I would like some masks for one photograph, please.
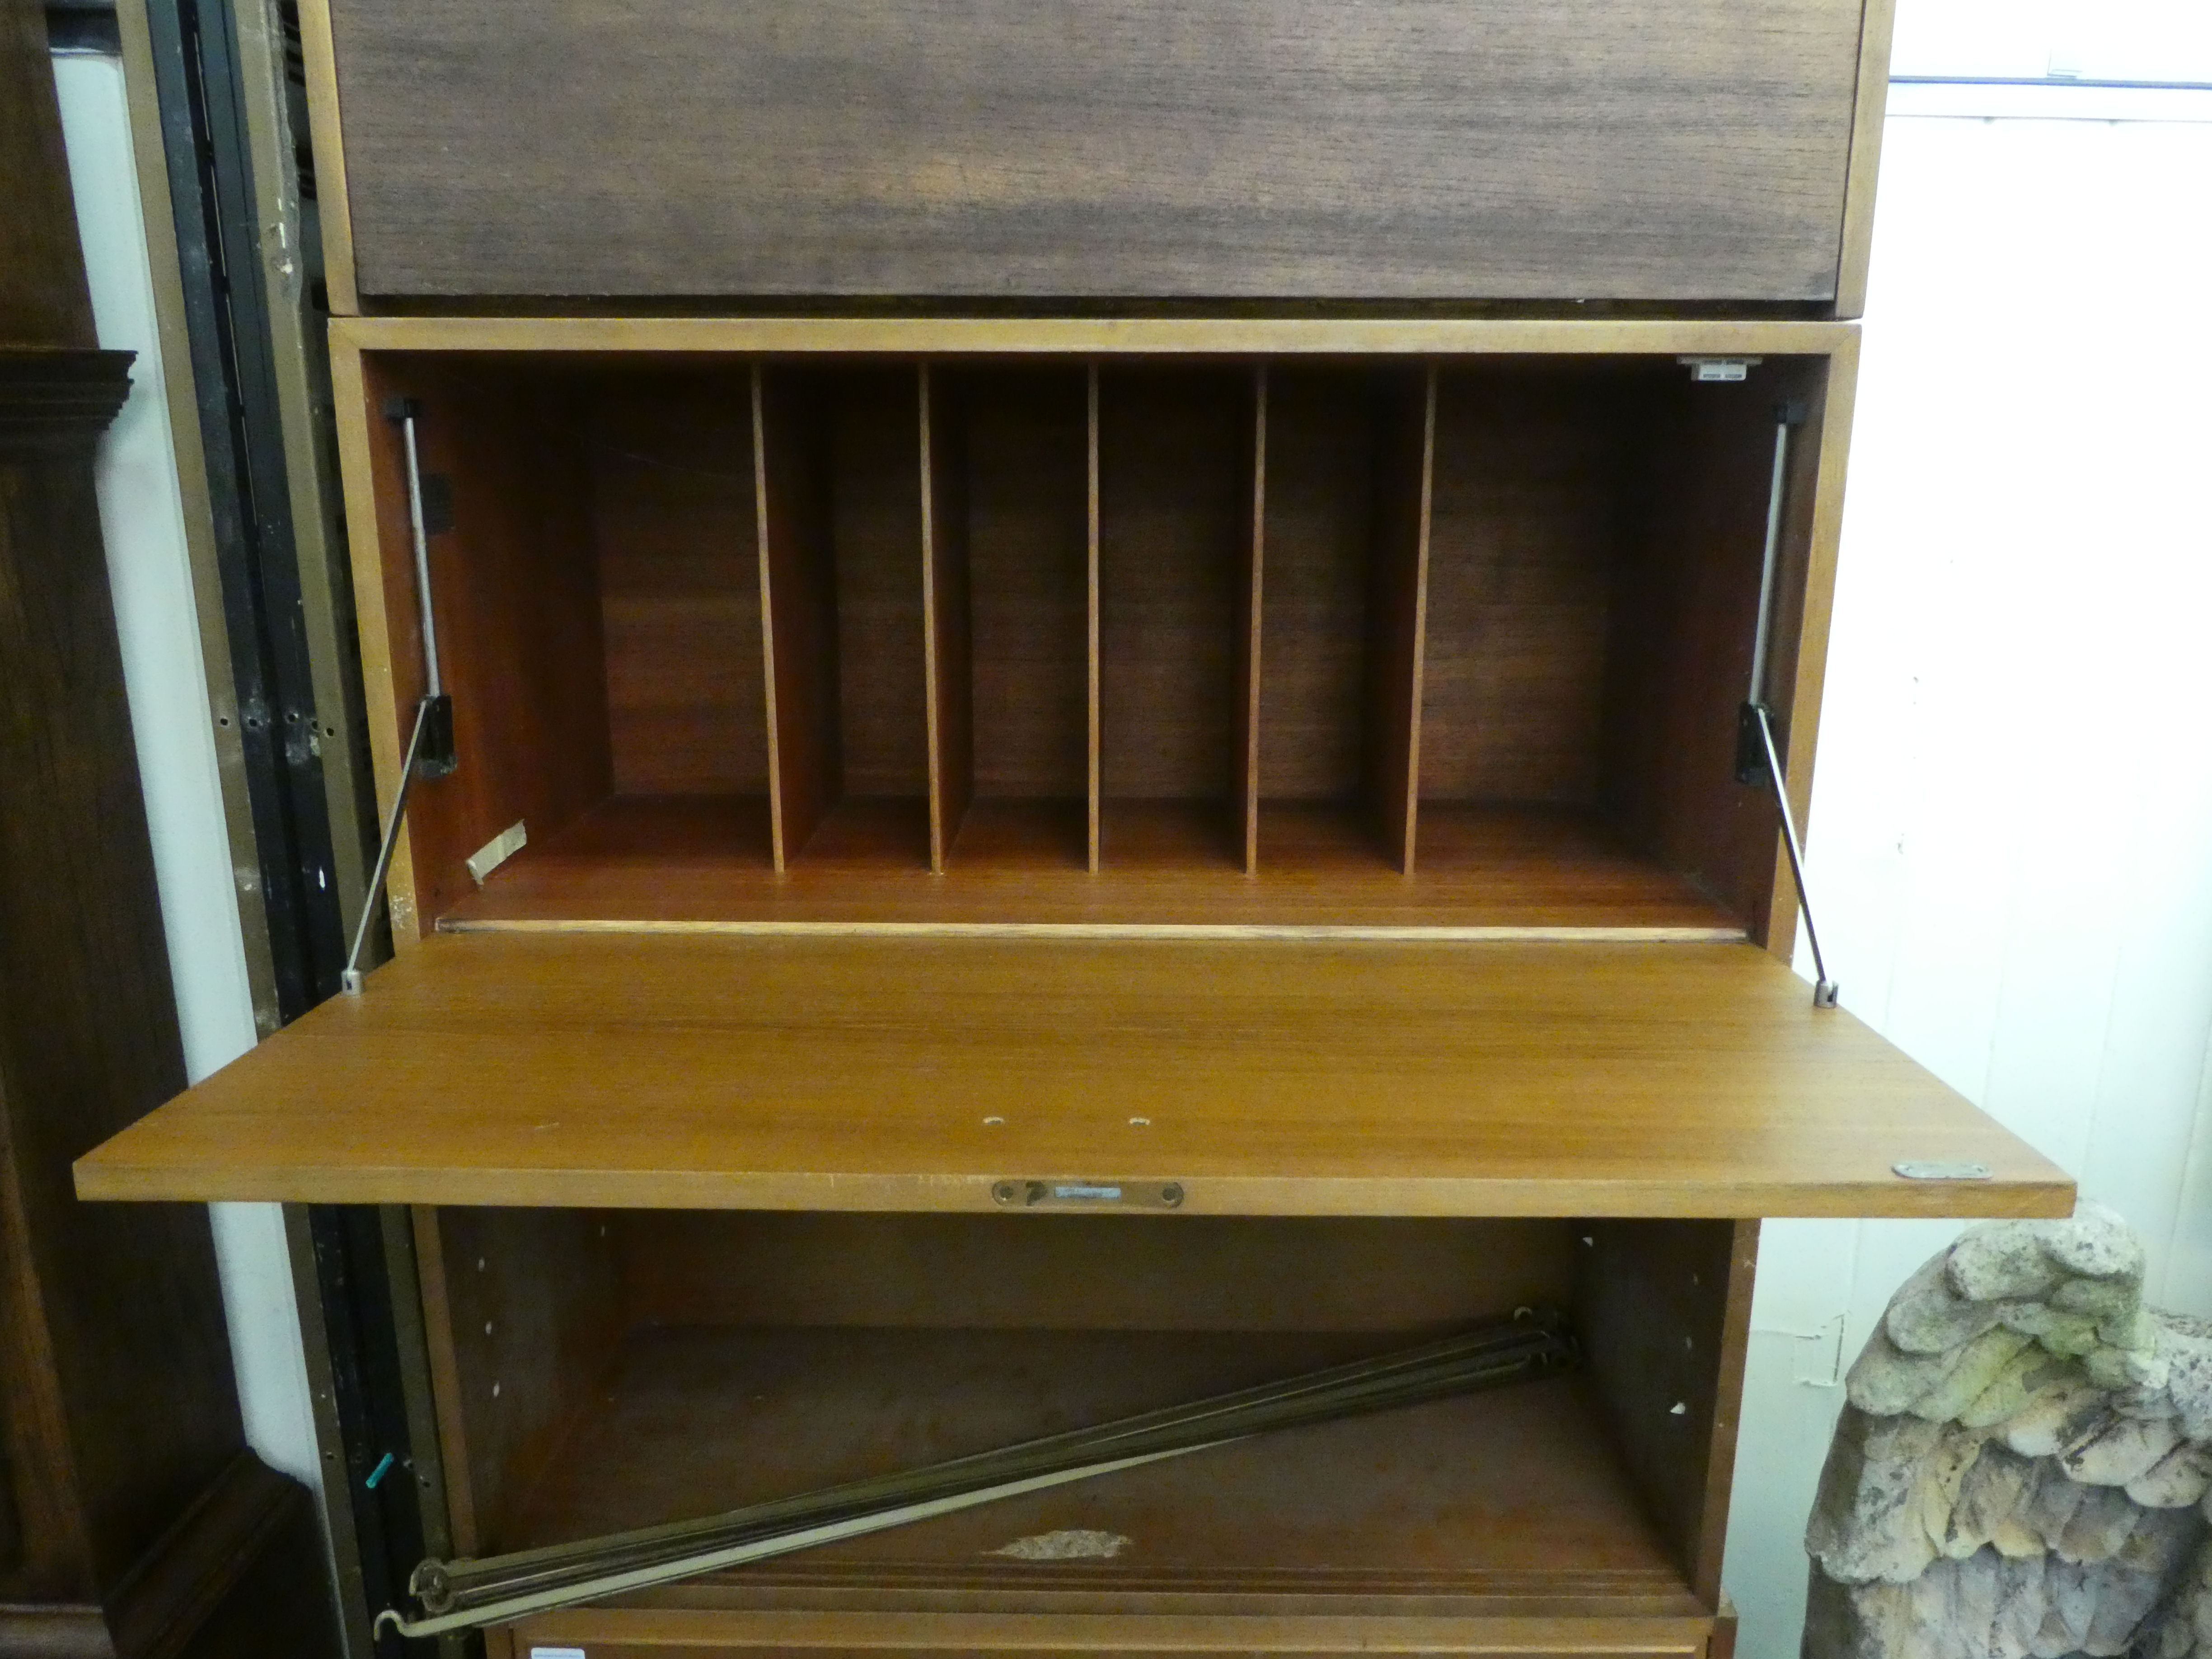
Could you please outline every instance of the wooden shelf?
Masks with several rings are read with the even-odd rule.
[[[588,933],[434,936],[370,977],[365,995],[331,1000],[77,1163],[83,1197],[708,1208],[990,1211],[998,1180],[1071,1176],[1182,1182],[1188,1213],[1623,1216],[2065,1214],[2070,1180],[1845,1012],[1814,1010],[1804,982],[1751,945],[782,938],[636,937]],[[1899,1159],[1983,1162],[1990,1180],[1926,1183],[1893,1173]]]
[[[1559,1379],[1287,1432],[847,1542],[658,1593],[655,1604],[765,1608],[782,1604],[925,1604],[933,1592],[960,1591],[969,1612],[1247,1610],[1256,1598],[1270,1611],[1523,1613],[1571,1601],[1581,1613],[1691,1613],[1700,1611],[1574,1379]],[[626,1340],[492,1547],[526,1548],[690,1516],[973,1451],[1283,1376],[1391,1345],[1391,1337],[1294,1333],[699,1328],[641,1331]],[[1014,1540],[1074,1528],[1122,1535],[1127,1544],[1112,1559],[1024,1561],[1000,1553]]]
[[[790,871],[778,877],[769,862],[765,801],[735,798],[611,799],[518,855],[440,921],[447,933],[582,927],[746,933],[820,928],[1328,931],[1371,929],[1399,933],[1737,940],[1742,925],[1680,878],[1620,850],[1584,812],[1431,803],[1422,809],[1426,860],[1411,878],[1392,868],[1358,811],[1308,803],[1264,803],[1260,817],[1260,872],[1246,878],[1227,804],[1109,800],[1103,811],[1104,868],[1087,872],[1083,803],[976,800],[964,817],[945,875],[930,873],[923,802],[846,802],[831,810]]]
[[[1735,778],[1734,736],[1755,622],[1778,394],[1823,411],[1836,360],[1817,354],[1764,359],[1756,386],[1694,386],[1660,354],[1212,359],[500,356],[378,349],[351,362],[366,405],[415,398],[424,466],[448,481],[454,523],[434,538],[432,586],[461,765],[415,792],[392,883],[403,936],[416,927],[546,925],[1350,927],[1769,939],[1778,876],[1771,799]],[[356,538],[380,770],[388,791],[421,647],[402,459],[387,422],[356,432],[372,532]],[[520,820],[534,845],[479,894],[467,860]],[[1811,520],[1794,515],[1777,550],[1787,584],[1821,555]],[[1800,501],[1830,442],[1814,416],[1798,449]],[[1797,672],[1785,618],[1777,680]]]

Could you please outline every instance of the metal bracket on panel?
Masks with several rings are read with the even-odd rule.
[[[428,536],[452,528],[451,488],[443,477],[425,478],[421,469],[416,427],[422,410],[417,399],[397,398],[388,400],[383,413],[400,428],[405,467],[413,558],[424,655],[424,694],[419,700],[395,795],[341,978],[342,989],[348,994],[361,994],[364,976],[360,966],[379,896],[383,892],[415,778],[434,781],[451,775],[459,766],[452,696],[444,690],[436,635],[428,556]]]
[[[1183,1203],[1186,1191],[1180,1182],[1062,1178],[1001,1180],[993,1186],[994,1202],[1001,1208],[1077,1210],[1122,1209],[1176,1209]]]
[[[1784,402],[1775,407],[1775,435],[1758,609],[1747,696],[1739,710],[1735,769],[1738,781],[1749,786],[1765,777],[1771,784],[1778,811],[1798,902],[1815,968],[1814,1006],[1820,1009],[1837,1006],[1838,988],[1827,971],[1804,878],[1802,845],[1790,801],[1767,695],[1772,623],[1791,432],[1806,422],[1809,412],[1803,403]]]
[[[1764,361],[1756,356],[1741,357],[1686,355],[1678,356],[1678,363],[1690,369],[1693,383],[1740,384],[1747,380],[1749,368]]]
[[[1764,772],[1771,781],[1781,821],[1785,846],[1816,975],[1813,1001],[1816,1008],[1835,1008],[1839,988],[1827,972],[1804,876],[1802,845],[1795,823],[1769,713],[1762,704],[1752,703],[1745,705],[1740,718],[1740,732],[1747,726],[1756,737],[1765,758]]]
[[[1972,1161],[1905,1160],[1893,1164],[1893,1172],[1901,1178],[1917,1181],[1985,1181],[1992,1178],[1992,1170],[1987,1164]]]

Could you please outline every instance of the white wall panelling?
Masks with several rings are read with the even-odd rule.
[[[2163,1307],[2212,1315],[2212,1135],[2207,1135],[2208,1040],[2212,1040],[2212,755],[2203,719],[2212,633],[2212,333],[2201,299],[2212,258],[2212,125],[2185,119],[2066,119],[2087,89],[2035,89],[2060,119],[1990,119],[1972,88],[1950,94],[1963,116],[1894,115],[1887,124],[1834,632],[1810,825],[1809,874],[1844,1004],[2079,1176],[2085,1194],[2117,1206],[2149,1242],[2154,1297]],[[1746,1659],[1783,1659],[1796,1651],[1804,1590],[1802,1528],[1842,1391],[1822,1358],[1838,1321],[1846,1364],[1901,1279],[1953,1234],[1941,1224],[1771,1222],[1765,1230],[1729,1559]],[[1946,88],[1914,88],[1915,111],[1942,108]],[[2173,112],[2152,94],[2114,94],[2153,116]]]

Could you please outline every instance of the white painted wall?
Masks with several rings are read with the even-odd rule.
[[[120,61],[91,52],[57,56],[55,72],[78,222],[100,345],[137,351],[130,398],[101,444],[96,474],[102,525],[188,1072],[196,1081],[253,1046],[255,1034],[207,697]],[[312,1413],[280,1210],[273,1205],[224,1204],[210,1206],[247,1440],[270,1466],[319,1486]]]
[[[2212,92],[2148,99],[2158,121],[2065,118],[2078,111],[2124,114],[2133,95],[2065,88],[1990,96],[1972,89],[1897,88],[1887,125],[1832,647],[1810,826],[1809,878],[1843,1003],[2059,1163],[2144,1233],[2160,1305],[2212,1314],[2212,760],[2202,722],[2212,645],[2212,327],[2202,305],[2212,255]],[[1765,1230],[1729,1557],[1746,1659],[1784,1659],[1796,1650],[1806,1573],[1800,1538],[1848,1364],[1899,1282],[1956,1231],[1941,1224],[1781,1222]],[[2015,111],[2011,118],[1941,116],[1942,108]]]

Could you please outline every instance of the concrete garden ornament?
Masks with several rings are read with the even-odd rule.
[[[2071,1221],[1989,1223],[1969,1231],[1902,1286],[1848,1376],[1848,1399],[1822,1476],[1806,1541],[1813,1560],[1803,1653],[1810,1659],[2061,1659],[2075,1655],[2212,1659],[2212,1322],[2151,1311],[2141,1305],[2143,1249],[2118,1216],[2086,1203]]]

